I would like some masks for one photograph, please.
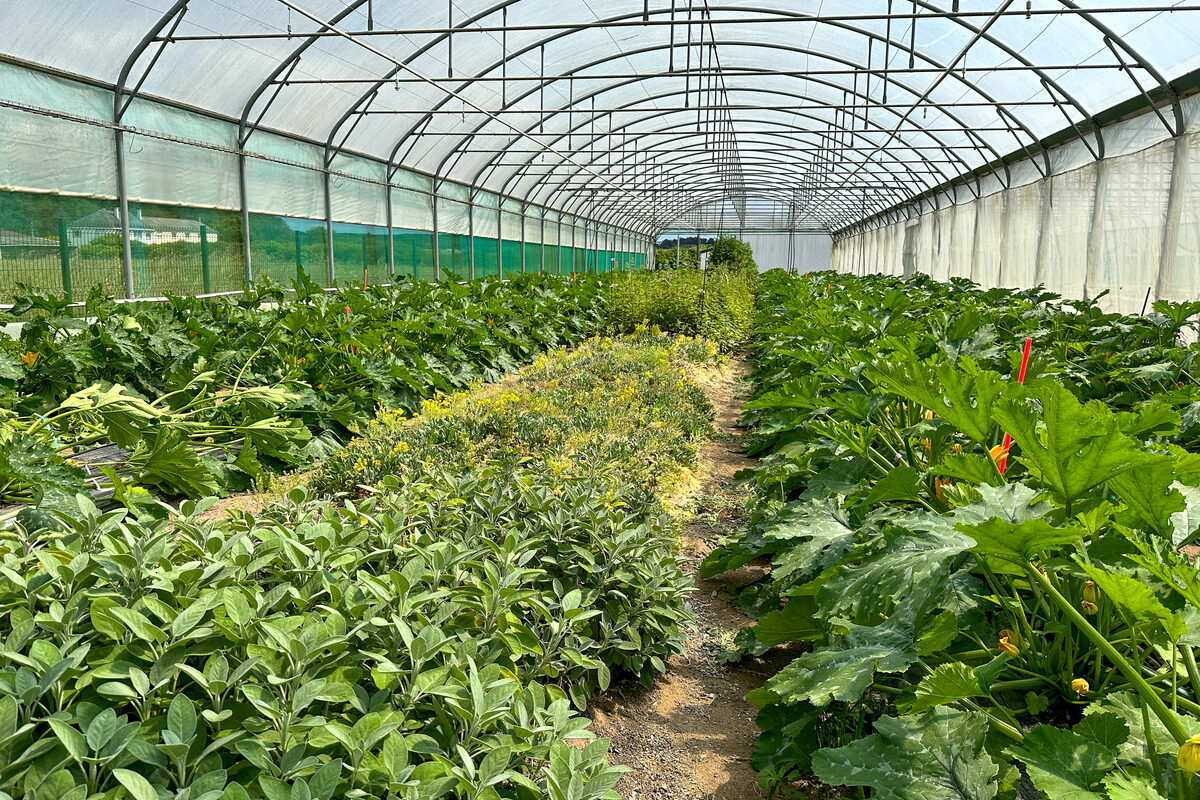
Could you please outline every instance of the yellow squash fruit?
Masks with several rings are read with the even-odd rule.
[[[1177,765],[1189,781],[1200,769],[1200,734],[1187,739],[1178,751]]]

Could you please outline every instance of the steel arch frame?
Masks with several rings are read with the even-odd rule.
[[[1060,4],[1097,31],[1110,49],[1119,49],[1133,63],[1128,63],[1118,55],[1113,69],[1125,72],[1170,133],[1177,136],[1184,128],[1185,123],[1178,93],[1162,73],[1127,41],[1111,29],[1096,15],[1080,6],[1073,0],[1057,0]],[[914,5],[934,12],[967,30],[980,35],[979,41],[985,41],[1018,61],[1041,80],[1043,89],[1055,104],[1066,115],[1069,125],[1097,160],[1103,158],[1105,150],[1103,130],[1095,115],[1091,114],[1055,80],[1000,39],[970,24],[967,20],[956,18],[942,8],[938,3],[915,0]],[[945,75],[952,78],[971,92],[990,101],[995,107],[998,114],[1012,120],[1021,131],[1035,141],[1029,144],[1022,144],[1014,128],[1008,128],[1018,143],[1018,149],[999,159],[1006,166],[1012,156],[1038,148],[1048,170],[1050,165],[1047,149],[1007,106],[997,103],[976,83],[954,75],[953,71],[945,68],[918,48],[911,48],[900,42],[857,26],[823,20],[817,15],[748,6],[714,8],[717,12],[746,13],[758,13],[768,16],[783,16],[820,24],[833,25],[866,37],[872,41],[882,42],[899,52],[903,52],[944,70]],[[188,0],[176,0],[129,55],[122,70],[115,93],[114,121],[119,123],[125,108],[141,94],[141,88],[163,50],[172,40],[169,33],[164,37],[159,36],[172,19],[177,27],[187,10]],[[260,82],[244,106],[239,122],[238,144],[241,151],[255,131],[259,130],[262,118],[279,96],[287,81],[278,81],[280,76],[293,70],[309,47],[321,38],[310,32],[299,46],[264,80]],[[674,9],[651,10],[647,9],[641,14],[620,15],[585,25],[567,26],[551,36],[542,37],[512,54],[505,53],[501,60],[483,71],[464,79],[462,87],[468,86],[475,77],[491,74],[505,66],[511,60],[543,47],[547,44],[582,31],[603,27],[607,23],[648,14],[665,15]],[[325,167],[327,172],[330,162],[330,153],[341,152],[353,127],[338,145],[332,143],[348,120],[368,108],[377,90],[402,70],[402,66],[396,66],[388,76],[374,83],[372,89],[358,98],[332,127],[326,141],[326,154]],[[447,31],[433,36],[431,40],[404,57],[405,64],[453,36],[454,31],[467,30],[472,24],[518,4],[522,0],[503,0],[463,20]],[[402,165],[395,160],[403,144],[411,138],[418,139],[425,134],[423,130],[429,118],[428,111],[423,118],[425,125],[420,121],[409,128],[397,143],[386,164],[388,181]],[[130,91],[126,85],[129,73],[149,46],[155,42],[161,43],[159,52],[146,68],[136,86]],[[834,58],[826,54],[811,52],[808,54],[844,63],[854,68],[855,81],[858,74],[872,75],[899,86],[904,84],[877,70]],[[331,19],[318,25],[318,31],[326,31],[350,14],[367,4],[370,0],[348,0],[347,6]],[[279,88],[261,109],[258,120],[251,124],[249,117],[264,93],[278,82]],[[587,109],[572,105],[552,110],[543,109],[546,114],[539,116],[542,121],[565,112],[587,114]],[[460,134],[450,155],[461,152],[463,141],[472,141],[488,123],[489,118],[470,134]],[[471,185],[472,191],[478,190],[477,184],[486,172],[495,173],[500,167],[493,158],[477,172]],[[974,135],[965,125],[962,131],[976,143],[970,148],[982,154],[984,146],[994,154],[996,149]],[[522,97],[556,84],[563,76],[547,80],[544,74],[537,77],[538,87]],[[1134,67],[1145,72],[1158,84],[1149,88],[1144,87],[1133,71]],[[1163,103],[1162,96],[1171,105],[1174,125],[1170,123],[1158,110]],[[505,182],[506,187],[533,162],[529,159],[515,169]],[[836,125],[830,125],[830,131],[835,134],[848,133],[857,136],[857,129]],[[946,110],[954,107],[954,103],[932,103],[950,118],[955,118]],[[649,135],[643,133],[621,141],[622,148]],[[680,21],[680,25],[699,25],[702,29],[706,22],[703,16],[697,21]],[[1068,104],[1083,118],[1078,121],[1072,120],[1066,109]],[[627,84],[623,83],[609,85],[597,90],[593,96]],[[948,180],[947,184],[963,178],[970,180],[970,169]],[[840,86],[831,82],[827,84],[836,90],[851,92],[850,85]],[[967,149],[962,144],[950,148],[943,145],[941,149],[948,154],[953,150]],[[865,107],[870,107],[871,99],[867,94],[854,91],[854,96],[867,98]],[[653,77],[677,77],[685,72],[662,73]],[[576,208],[580,202],[567,198],[565,207]],[[560,202],[561,193],[555,193],[548,198],[548,202]],[[709,40],[708,46],[715,48],[729,43]],[[613,58],[625,57],[642,51],[616,53]],[[659,162],[651,158],[642,166],[655,167]],[[449,99],[443,99],[432,108],[442,108]],[[1088,136],[1095,136],[1096,148],[1091,148]],[[531,195],[519,200],[524,205],[530,202]],[[777,45],[761,44],[774,49],[787,49]],[[440,179],[435,172],[434,181],[434,192]],[[1090,124],[1090,129],[1085,131],[1079,126],[1083,123]],[[1042,174],[1046,174],[1035,158],[1034,163]],[[554,169],[569,162],[559,161],[554,165]],[[590,167],[596,160],[592,158],[585,167]],[[665,45],[650,49],[666,49],[670,45]],[[910,88],[905,87],[905,91],[917,94]],[[627,170],[622,170],[620,174],[622,180]],[[575,172],[586,168],[580,165]],[[934,141],[941,141],[927,133]],[[911,202],[911,198],[897,203]],[[127,97],[127,102],[122,106],[122,100]],[[1151,93],[1156,93],[1160,99],[1153,97]],[[736,142],[736,129],[732,134]],[[919,17],[913,17],[913,25]],[[675,47],[687,46],[676,43]],[[977,183],[979,176],[973,177]],[[702,41],[698,46],[705,46]]]
[[[586,184],[572,187],[572,196],[569,202],[563,206],[564,210],[577,214],[582,212],[576,204],[585,202],[582,198],[589,195],[594,195],[597,190],[592,190]],[[907,175],[914,180],[921,180],[911,165],[923,163],[927,165],[934,163],[926,160],[910,162],[890,162],[901,166],[899,170],[886,173],[876,173],[881,180],[887,177]],[[693,160],[683,164],[684,171],[678,171],[670,174],[669,178],[674,179],[694,168],[709,169],[711,165]],[[780,188],[791,188],[795,186],[792,179],[779,179],[758,184],[754,190],[758,191],[765,186],[773,187],[778,183]],[[661,167],[677,163],[687,157],[698,154],[699,151],[687,151],[670,160],[654,161],[654,167]],[[812,166],[811,162],[805,161],[784,162],[777,160],[768,163],[802,170]],[[756,134],[751,138],[742,140],[759,143],[766,141],[766,136],[785,138],[790,135],[785,129],[769,135]],[[620,174],[609,179],[625,186],[630,180],[637,181],[636,173],[630,179],[631,170],[623,170]],[[744,169],[747,165],[767,163],[761,158],[742,155],[743,174],[748,171]],[[678,126],[669,126],[668,128],[656,130],[652,135],[661,135]],[[807,173],[801,172],[793,177],[802,185]],[[678,139],[681,140],[702,135],[694,132]],[[624,158],[636,157],[637,150],[625,154]],[[723,176],[713,172],[713,180],[723,180]],[[903,186],[897,186],[897,192],[903,195]],[[817,190],[819,187],[802,187],[806,190]],[[551,189],[557,194],[563,189]],[[932,170],[928,174],[941,174]],[[658,191],[657,185],[652,191]]]
[[[627,128],[644,122],[655,117],[654,109],[646,109],[646,115],[630,121],[618,127],[588,139],[585,135],[585,144],[615,133],[625,136],[620,143],[622,147],[633,144],[645,137],[669,133],[671,129],[680,125],[695,125],[688,120],[677,124],[647,131],[640,131],[629,135],[622,133]],[[930,146],[923,146],[905,141],[905,149],[915,153],[930,149],[939,149],[951,159],[961,164],[964,169],[970,169],[969,165],[957,154],[958,147],[948,145],[937,136],[924,131],[912,131],[913,134],[923,134],[937,144]],[[760,124],[776,125],[807,135],[821,135],[822,131],[805,128],[790,127],[786,121],[757,117],[744,117],[739,121]],[[531,161],[518,165],[505,165],[517,167],[500,188],[501,193],[508,192],[513,181],[522,179],[522,172],[532,166]],[[804,96],[773,89],[755,89],[750,91],[805,100]],[[864,115],[854,114],[855,119],[863,121],[866,125],[873,126],[874,132],[887,131],[877,121],[873,121]],[[638,98],[637,103],[673,96],[675,92],[668,92],[646,98]],[[799,112],[782,112],[794,116],[799,116],[816,121],[824,121],[818,117]],[[552,140],[556,143],[566,136],[574,135],[575,129],[569,129]],[[855,135],[865,132],[855,129],[837,128],[836,131]],[[954,177],[943,170],[937,170],[946,181]],[[551,166],[552,170],[562,166],[560,162]],[[772,110],[764,106],[762,111],[768,113]],[[924,159],[925,163],[932,166],[934,162]],[[547,198],[536,202],[551,202]],[[482,171],[476,176],[482,177]],[[992,153],[997,152],[989,147]]]
[[[735,92],[763,93],[776,95],[804,101],[809,101],[817,104],[816,98],[808,95],[775,89],[751,88],[739,88],[726,91]],[[679,95],[681,91],[670,91],[638,98],[619,107],[620,110],[635,109],[637,105]],[[552,144],[556,144],[566,137],[574,137],[581,128],[591,124],[593,118],[585,115],[585,119],[573,127],[569,127],[566,132],[557,134],[550,140]],[[810,78],[809,80],[864,101],[863,109],[869,108],[867,96],[859,92],[849,91],[832,83]],[[617,84],[608,86],[584,97],[588,99],[608,91],[621,88],[639,83],[639,79],[633,79]],[[941,140],[939,136],[930,133],[923,129],[918,128],[906,133],[915,135],[922,134],[936,142],[939,148],[945,150],[951,147]],[[867,124],[882,129],[881,125],[876,121],[870,120],[868,114],[849,111],[849,115]],[[854,129],[837,126],[836,120],[820,120],[827,124],[831,129],[840,133],[856,133]],[[999,157],[999,153],[994,146],[985,143],[981,146],[975,145],[969,148],[978,151],[989,150],[994,156]],[[609,135],[613,132],[643,121],[642,119],[632,120],[617,128],[610,129],[601,135]],[[476,182],[482,177],[483,172],[490,168],[491,162],[482,165],[473,177]],[[954,114],[946,114],[949,118],[960,125],[964,130],[968,127]],[[662,111],[652,108],[646,108],[647,117],[651,117]],[[585,134],[584,142],[590,144],[600,137],[596,135],[589,140]],[[831,106],[822,100],[818,102],[821,108],[831,108]],[[807,116],[803,112],[789,111],[784,113]],[[819,118],[809,116],[809,118],[816,120]],[[738,121],[746,121],[745,117]],[[765,112],[770,108],[763,108]],[[957,145],[954,149],[961,149]],[[571,113],[567,111],[558,113]],[[671,113],[683,113],[681,112],[667,112]]]
[[[976,84],[949,74],[967,89],[985,100],[990,105],[995,107],[999,116],[1007,118],[1014,123],[1014,128],[1021,130],[1029,139],[1028,143],[1024,142],[1012,131],[1019,150],[1028,150],[1040,146],[1040,141],[1020,118]],[[893,40],[851,25],[839,23],[825,23],[844,29],[877,42],[885,43],[901,52],[907,53],[943,71],[947,70],[946,65],[942,64],[917,48],[911,48],[902,41]],[[1067,92],[1052,79],[1009,46],[989,35],[985,35],[984,39],[1014,59],[1029,67],[1032,72],[1045,80],[1059,91],[1084,119],[1090,119],[1088,112]],[[554,36],[545,38],[516,51],[463,81],[459,87],[460,91],[469,86],[475,77],[493,73],[509,60],[522,56],[551,42],[587,28],[577,27],[564,29]],[[788,50],[841,63],[857,69],[860,65],[827,54],[780,44],[724,42],[720,45],[733,46],[749,46],[764,47],[775,50]],[[645,52],[668,49],[671,45],[657,45],[637,50],[623,51],[563,73],[569,75],[611,60]],[[393,148],[388,160],[394,164],[401,148],[420,126],[424,122],[432,117],[428,111],[423,118],[409,128]],[[561,75],[550,81],[541,80],[535,88],[531,89],[508,104],[503,110],[507,110],[516,102],[526,98],[550,85],[561,80]],[[587,110],[575,106],[555,108],[547,114],[547,118],[565,112],[587,114]],[[799,20],[820,23],[820,19],[813,21],[809,15],[791,14],[772,10],[761,13],[793,17]],[[491,120],[483,120],[473,131],[460,134],[458,138],[459,142],[476,134]],[[903,83],[894,79],[886,78],[915,96],[921,94]],[[1048,153],[1042,152],[1045,168],[1038,167],[1044,175],[1050,168]],[[848,93],[852,92],[852,87],[826,82],[829,86]],[[761,9],[738,7],[721,10],[757,12]],[[950,117],[955,118],[952,114],[946,112],[947,104],[930,104],[936,106]],[[439,111],[449,100],[438,102],[430,111]],[[954,20],[968,30],[974,30],[972,26],[960,20]],[[1051,93],[1051,100],[1061,108],[1062,101]],[[927,8],[938,10],[929,3],[918,0],[919,4]],[[865,69],[861,71],[881,77],[879,71]],[[623,15],[612,19],[625,19],[632,15]],[[970,127],[964,124],[964,130],[969,136]],[[663,76],[669,76],[673,73],[659,73]],[[606,91],[608,87],[604,87],[597,92]],[[636,79],[624,83],[636,82]],[[529,133],[530,128],[524,132]]]

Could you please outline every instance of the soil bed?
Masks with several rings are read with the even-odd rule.
[[[623,682],[593,700],[588,714],[593,718],[592,732],[611,740],[610,761],[632,768],[617,787],[624,800],[749,800],[766,797],[750,760],[758,733],[755,707],[743,699],[747,692],[762,685],[776,669],[761,662],[733,666],[716,663],[716,654],[731,646],[736,631],[752,621],[720,598],[721,590],[750,582],[761,576],[762,569],[754,566],[710,580],[698,580],[691,601],[698,618],[698,630],[689,634],[685,654],[669,660],[669,669],[649,691],[634,682]],[[699,466],[690,492],[691,520],[682,533],[682,549],[693,577],[702,560],[722,536],[741,523],[747,490],[736,485],[733,475],[753,462],[740,453],[740,434],[736,424],[743,398],[743,381],[748,368],[742,359],[734,359],[721,371],[691,376],[708,395],[716,410],[716,437],[701,448]]]

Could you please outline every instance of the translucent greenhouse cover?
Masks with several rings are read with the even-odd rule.
[[[709,203],[741,205],[747,196],[791,207],[790,217],[834,231],[982,168],[1021,156],[1048,175],[1047,137],[1064,132],[1084,142],[1095,159],[1105,156],[1104,114],[1125,101],[1145,101],[1168,136],[1184,132],[1175,81],[1200,67],[1200,3],[1092,0],[740,0],[617,2],[610,0],[340,0],[5,0],[0,3],[0,52],[5,57],[240,123],[247,149],[274,133],[324,146],[327,166],[343,151],[576,214],[650,232]],[[179,134],[202,139],[202,130]]]

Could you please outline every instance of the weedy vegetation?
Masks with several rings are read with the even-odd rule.
[[[693,263],[691,267],[613,275],[608,310],[608,328],[615,333],[629,333],[641,325],[650,325],[667,332],[703,337],[717,344],[726,353],[745,343],[749,337],[754,315],[754,292],[757,279],[757,269],[749,246],[738,239],[722,238],[713,245],[709,269],[700,272]]]

